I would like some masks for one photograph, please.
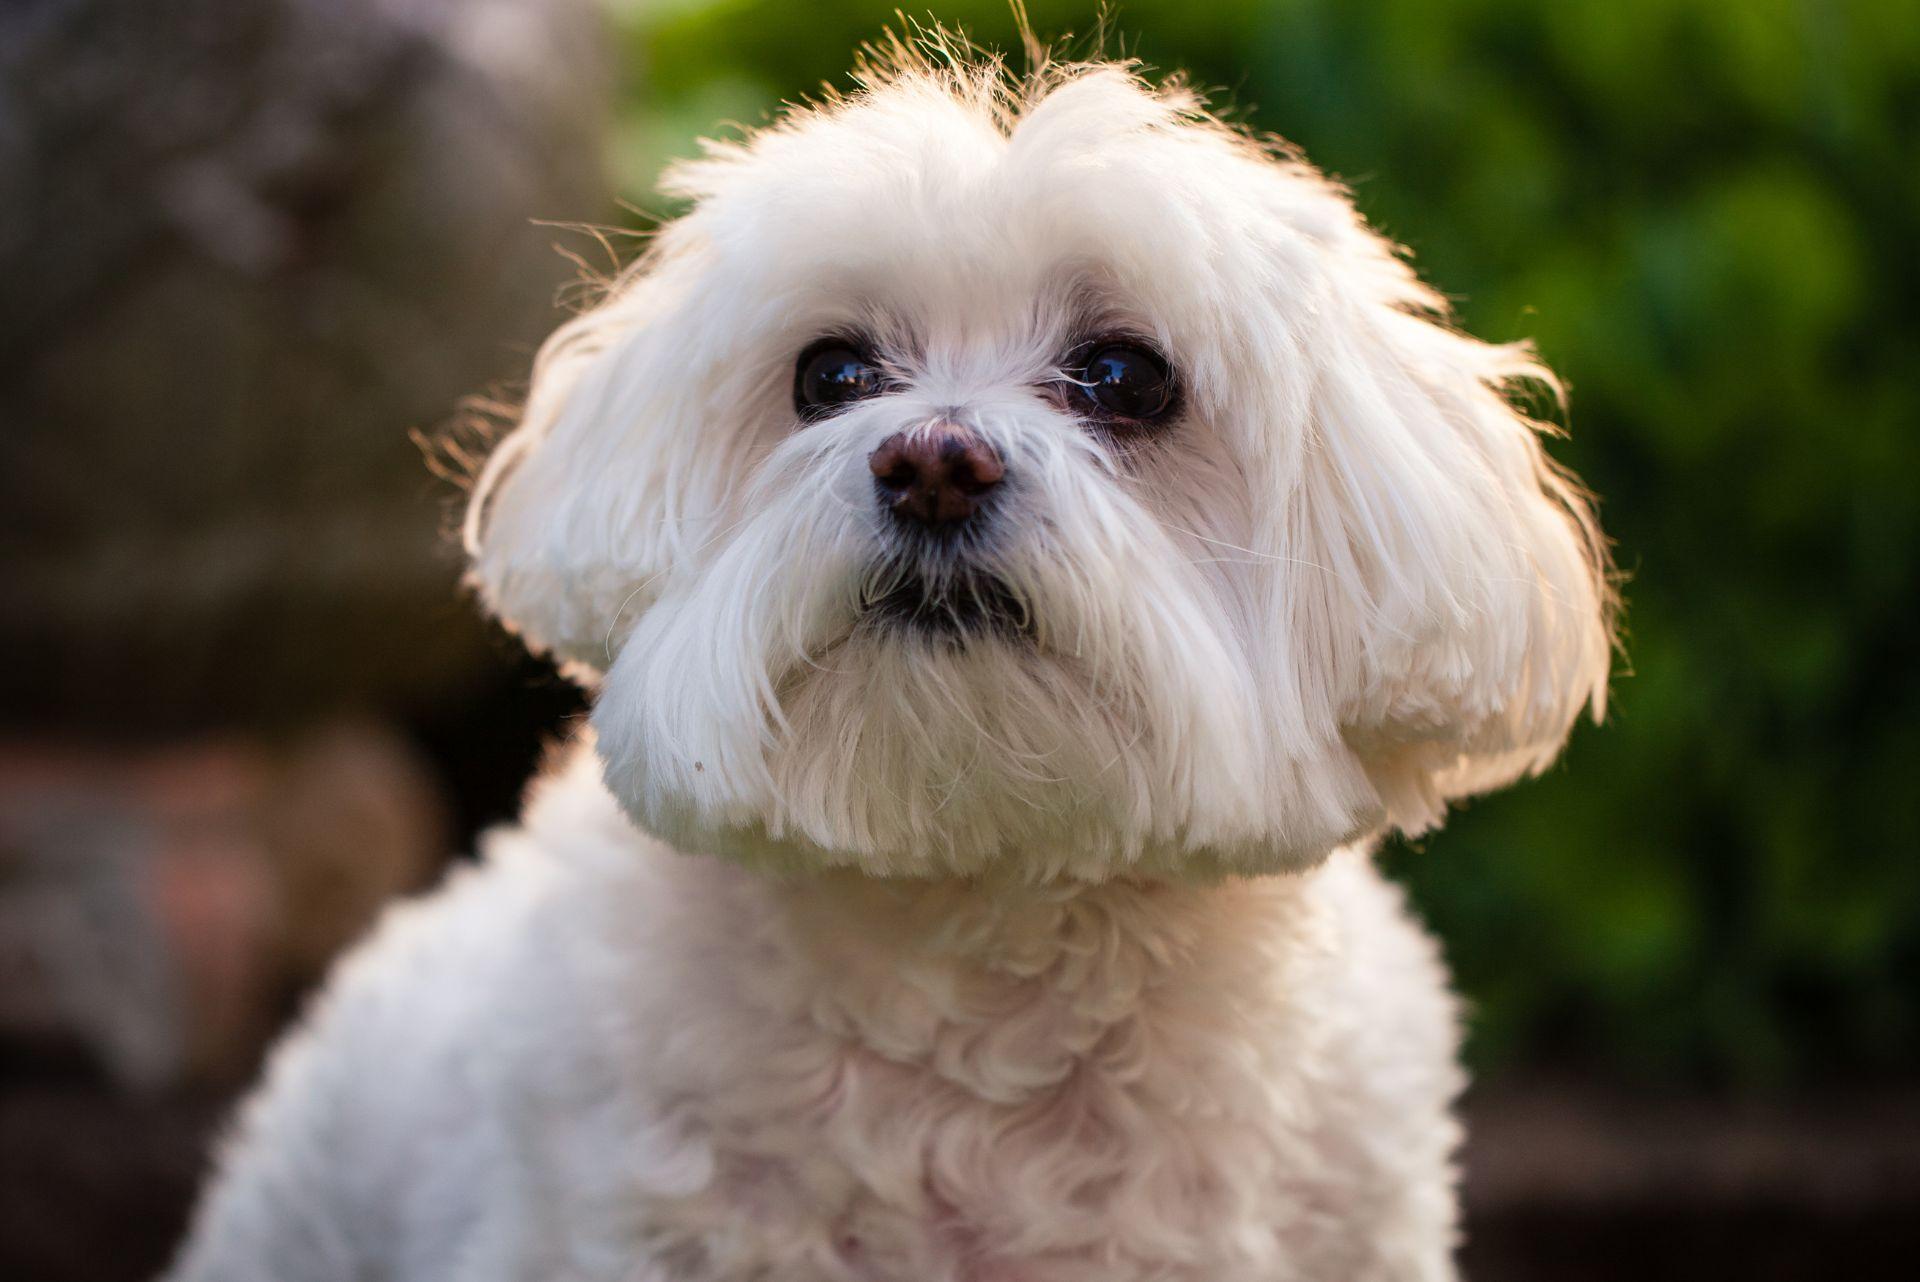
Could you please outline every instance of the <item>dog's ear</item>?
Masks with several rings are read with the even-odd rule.
[[[519,423],[493,450],[472,491],[462,529],[471,583],[489,610],[533,647],[575,667],[604,670],[678,555],[688,512],[706,491],[694,444],[701,415],[699,366],[688,348],[691,255],[675,253],[670,238],[623,275],[596,306],[562,326],[542,345]]]
[[[1524,345],[1486,345],[1443,325],[1444,307],[1383,243],[1355,223],[1344,246],[1346,282],[1328,291],[1306,348],[1314,352],[1303,437],[1289,467],[1293,480],[1264,537],[1285,560],[1286,585],[1277,601],[1296,679],[1319,687],[1302,693],[1360,761],[1395,826],[1414,832],[1437,823],[1449,799],[1494,788],[1545,766],[1556,756],[1582,708],[1602,714],[1611,659],[1613,602],[1608,560],[1587,494],[1541,449],[1541,428],[1509,400],[1524,385],[1558,388]]]

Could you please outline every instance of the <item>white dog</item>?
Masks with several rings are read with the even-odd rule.
[[[1445,326],[1443,305],[1319,173],[1113,64],[1057,66],[1017,79],[988,64],[894,51],[863,87],[673,169],[665,189],[693,203],[593,310],[564,326],[540,354],[523,421],[489,461],[468,518],[474,583],[499,616],[597,685],[593,738],[534,792],[523,827],[491,837],[482,864],[392,918],[344,966],[245,1112],[173,1277],[180,1282],[1059,1282],[1443,1279],[1453,1274],[1456,1012],[1434,949],[1369,862],[1375,834],[1433,826],[1449,801],[1545,767],[1583,707],[1601,708],[1611,651],[1606,558],[1585,497],[1553,467],[1506,392],[1547,375],[1522,347],[1486,345]]]

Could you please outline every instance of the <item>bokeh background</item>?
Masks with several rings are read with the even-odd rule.
[[[420,886],[515,805],[520,783],[580,700],[460,601],[446,528],[473,396],[507,396],[582,272],[606,272],[667,207],[650,190],[659,168],[707,134],[843,79],[854,47],[900,20],[871,0],[25,0],[0,10],[0,935],[0,1276],[53,1281],[144,1277],[165,1257],[215,1125],[270,1034],[385,896]],[[1578,731],[1563,767],[1458,813],[1443,832],[1384,855],[1441,937],[1472,1009],[1467,1265],[1481,1279],[1886,1277],[1920,1248],[1920,222],[1920,7],[1908,0],[1131,0],[1106,17],[1105,49],[1189,73],[1233,119],[1288,137],[1335,175],[1486,339],[1532,338],[1571,387],[1570,437],[1552,448],[1598,492],[1626,581],[1627,648],[1607,725]],[[1019,59],[1013,14],[1002,0],[947,0],[937,16]],[[1032,26],[1090,49],[1103,24],[1089,4],[1030,0]]]

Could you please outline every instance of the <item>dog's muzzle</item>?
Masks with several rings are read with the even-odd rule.
[[[974,561],[987,541],[984,525],[1008,471],[999,453],[973,429],[947,421],[937,421],[888,436],[868,458],[878,502],[892,530],[893,554],[872,575],[862,603],[862,615],[870,624],[956,640],[987,631],[1016,637],[1030,632],[1030,615],[1025,603],[1000,576]]]

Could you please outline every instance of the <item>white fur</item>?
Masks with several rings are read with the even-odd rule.
[[[1440,965],[1366,856],[1372,833],[1431,826],[1450,800],[1545,766],[1583,706],[1601,707],[1610,650],[1604,557],[1588,507],[1504,397],[1516,379],[1550,379],[1521,348],[1487,346],[1444,327],[1442,306],[1327,180],[1110,65],[1053,69],[1015,84],[993,68],[900,57],[856,96],[807,110],[673,172],[668,188],[694,202],[596,308],[562,329],[542,352],[523,421],[489,462],[468,520],[475,582],[492,609],[596,686],[595,734],[479,868],[394,918],[343,970],[249,1109],[174,1277],[183,1282],[271,1278],[712,1280],[1437,1279],[1451,1277],[1454,1020]],[[862,610],[894,548],[865,461],[883,438],[944,416],[994,444],[1009,474],[976,558],[1016,592],[1030,634],[942,640],[872,626]],[[1121,328],[1156,341],[1185,389],[1179,421],[1129,445],[1089,429],[1046,391],[1074,341]],[[795,353],[845,329],[877,338],[901,389],[804,425],[788,399]]]

